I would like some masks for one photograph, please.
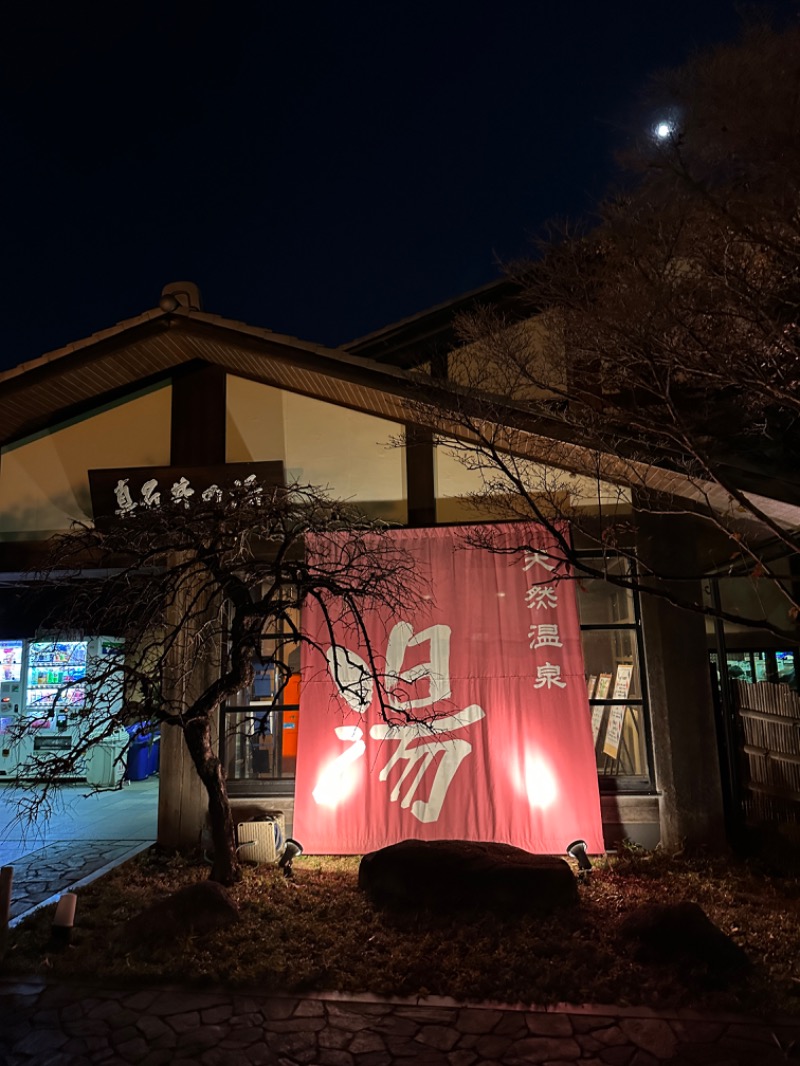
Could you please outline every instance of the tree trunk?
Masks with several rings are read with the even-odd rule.
[[[233,884],[241,879],[241,869],[236,848],[235,829],[222,765],[212,746],[209,721],[204,719],[190,722],[183,728],[187,746],[199,776],[208,794],[210,826],[214,856],[210,879],[225,885]]]

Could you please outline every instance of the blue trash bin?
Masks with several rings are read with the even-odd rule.
[[[148,735],[141,735],[131,742],[128,752],[127,768],[125,776],[128,781],[140,781],[146,779],[149,775],[149,759],[150,739]]]
[[[130,781],[140,781],[145,779],[153,772],[150,768],[151,750],[151,735],[145,731],[148,727],[147,723],[141,722],[125,728],[131,738],[128,750],[127,764],[124,779]]]

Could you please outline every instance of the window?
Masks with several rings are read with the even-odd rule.
[[[230,792],[280,792],[291,787],[295,778],[300,705],[300,646],[293,636],[299,620],[299,610],[291,605],[291,590],[286,589],[286,604],[280,624],[263,633],[252,684],[231,698],[223,708],[221,724],[221,744]]]
[[[632,591],[601,579],[577,579],[577,593],[592,729],[601,788],[608,790],[638,790],[650,788],[649,732],[643,680],[641,672],[641,633],[637,598]],[[620,557],[605,560],[607,573],[624,577],[630,575],[630,562]]]

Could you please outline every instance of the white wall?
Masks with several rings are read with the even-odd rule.
[[[437,521],[451,522],[513,517],[499,505],[504,493],[511,493],[512,506],[514,497],[510,482],[505,481],[503,475],[484,460],[461,449],[439,444],[435,450],[435,479],[437,503]],[[547,510],[547,500],[552,501],[551,510],[565,511],[569,509],[596,513],[600,508],[605,513],[630,513],[631,491],[589,477],[571,474],[557,468],[531,462],[519,461],[518,470],[531,494],[540,500],[543,509]],[[479,511],[469,497],[476,495],[487,497],[490,487],[494,488],[493,496],[498,500],[498,507],[491,512],[484,504]]]
[[[91,508],[87,473],[89,469],[169,464],[170,455],[171,387],[166,385],[118,404],[100,408],[81,418],[60,425],[3,449],[0,455],[0,536],[4,539],[30,539],[68,528],[73,520],[91,518]]]
[[[404,436],[401,425],[335,405],[235,377],[227,378],[227,462],[282,460],[285,464],[287,479],[328,489],[333,497],[348,501],[388,520],[404,522],[406,514],[405,452],[392,441]]]

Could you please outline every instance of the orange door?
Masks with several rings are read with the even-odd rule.
[[[284,758],[295,758],[297,753],[297,737],[299,714],[299,710],[285,710],[283,714],[282,753]],[[300,697],[300,674],[293,674],[286,683],[283,695],[284,703],[291,705],[298,705]]]

